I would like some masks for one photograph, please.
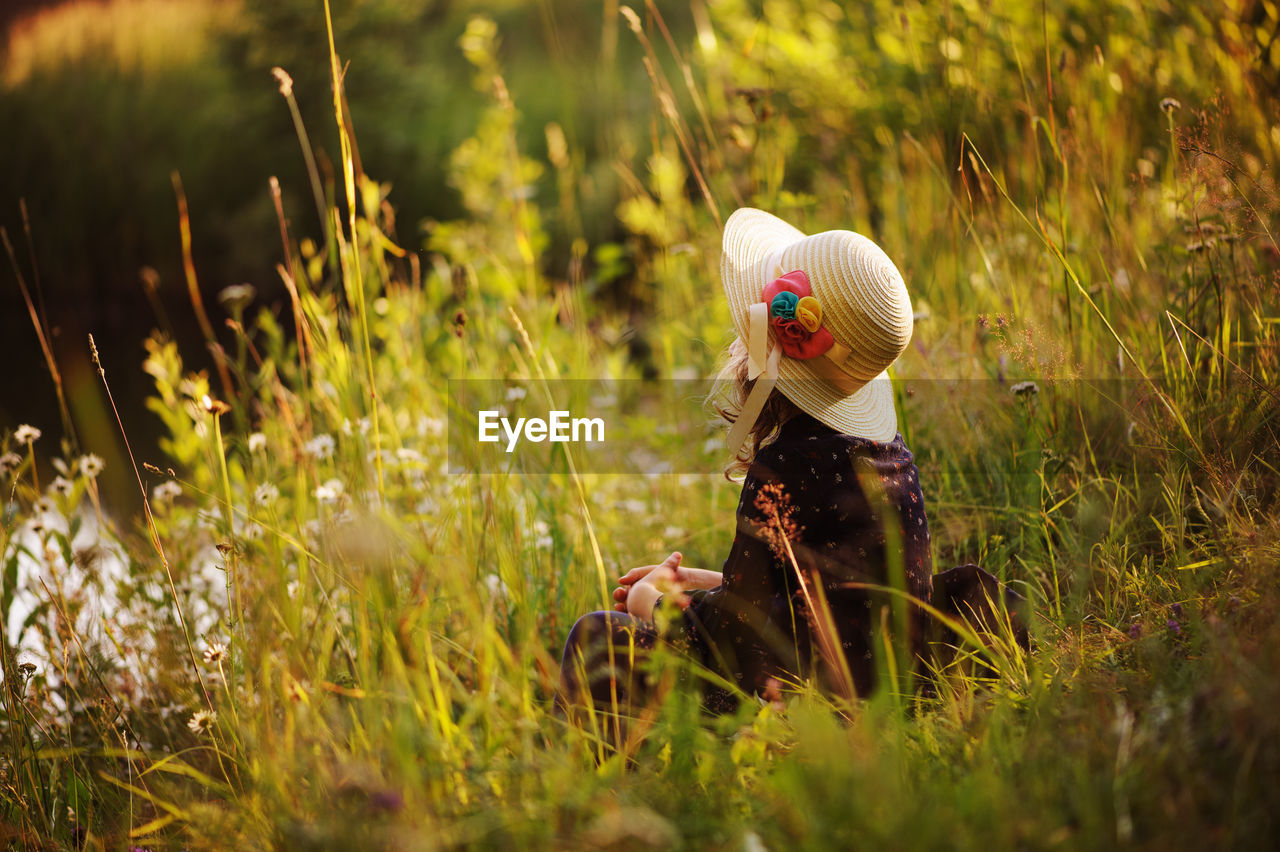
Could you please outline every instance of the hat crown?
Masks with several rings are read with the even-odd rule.
[[[842,366],[856,377],[869,380],[883,371],[899,357],[910,341],[913,329],[913,313],[903,277],[885,252],[867,237],[849,230],[832,230],[809,236],[779,248],[762,260],[763,267],[757,272],[762,286],[782,274],[799,269],[807,275],[814,295],[822,305],[824,326],[830,330],[836,340],[849,348],[850,354]]]
[[[815,359],[781,358],[776,388],[809,414],[839,431],[882,441],[891,440],[897,430],[892,391],[884,370],[905,350],[913,331],[912,309],[903,277],[884,251],[868,238],[850,230],[831,230],[809,236],[775,216],[749,207],[735,211],[725,224],[721,262],[722,281],[738,337],[747,342],[751,306],[761,301],[765,286],[782,275],[798,270],[803,271],[821,308],[821,324],[838,344],[820,358],[828,359],[859,388],[850,392],[847,381],[831,384]]]

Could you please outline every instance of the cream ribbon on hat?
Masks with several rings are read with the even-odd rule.
[[[777,382],[780,359],[782,353],[781,346],[776,345],[769,349],[769,305],[762,301],[749,305],[747,331],[748,379],[756,381],[729,433],[727,441],[729,447],[735,454],[742,447]],[[842,365],[851,352],[850,347],[836,340],[828,352],[816,358],[806,359],[809,366],[817,374],[848,396],[867,384],[846,371]],[[784,275],[781,263],[777,262],[774,269],[774,278]]]
[[[730,449],[736,453],[743,445],[751,429],[754,425],[777,381],[782,347],[776,345],[766,354],[768,346],[768,318],[769,306],[761,301],[749,306],[747,345],[748,361],[748,378],[755,383],[729,433],[728,442]]]

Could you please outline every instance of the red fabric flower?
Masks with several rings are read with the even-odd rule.
[[[810,333],[798,319],[791,317],[773,316],[770,320],[776,339],[784,354],[793,358],[805,360],[817,357],[827,352],[834,344],[834,338],[824,326]],[[795,270],[775,279],[764,287],[761,300],[770,305],[777,294],[784,291],[790,292],[801,298],[811,296],[811,287],[806,273],[801,270]]]
[[[805,360],[817,357],[827,352],[834,344],[834,338],[826,328],[821,327],[812,333],[805,329],[798,320],[776,317],[770,320],[778,343],[785,355],[798,359]]]
[[[764,287],[761,300],[768,304],[772,302],[774,296],[784,290],[794,293],[799,297],[811,296],[811,286],[806,273],[802,270],[795,270],[775,279]]]

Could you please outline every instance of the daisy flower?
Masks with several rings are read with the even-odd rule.
[[[194,713],[187,723],[188,728],[194,733],[201,734],[210,732],[216,722],[217,716],[216,712],[207,710],[199,710]]]
[[[102,458],[95,454],[91,453],[82,457],[79,461],[80,470],[83,476],[89,479],[95,479],[102,471],[104,467],[104,462]]]
[[[13,434],[14,441],[20,444],[28,445],[39,439],[43,435],[41,430],[28,424],[21,424]]]
[[[229,653],[228,646],[220,642],[213,642],[206,647],[203,653],[203,657],[206,662],[210,664],[218,664],[226,659]]]
[[[158,503],[169,502],[182,494],[182,488],[176,481],[168,480],[154,487],[152,491],[152,500]]]
[[[330,434],[324,433],[314,437],[305,444],[304,448],[307,454],[319,459],[326,459],[332,456],[336,445],[334,438]]]

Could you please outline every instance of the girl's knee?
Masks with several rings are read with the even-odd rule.
[[[598,656],[610,645],[616,649],[649,650],[655,645],[656,633],[652,626],[630,615],[611,611],[595,611],[579,617],[568,633],[562,661],[566,663],[576,659],[585,659]]]
[[[602,611],[597,611],[581,615],[573,625],[566,640],[566,649],[576,647],[585,647],[609,633],[611,626],[613,613]]]

